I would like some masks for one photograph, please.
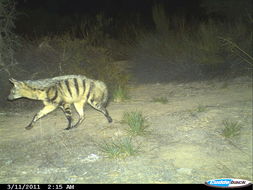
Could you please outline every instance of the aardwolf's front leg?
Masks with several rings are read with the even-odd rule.
[[[68,126],[65,130],[69,130],[70,129],[75,128],[79,125],[81,124],[84,119],[84,114],[83,109],[84,111],[84,105],[86,101],[80,101],[82,102],[78,102],[74,103],[74,106],[79,115],[79,119],[76,124],[72,126]]]
[[[27,130],[31,130],[29,129],[33,128],[33,126],[37,120],[38,120],[42,117],[46,115],[51,112],[57,108],[57,106],[50,104],[48,105],[47,105],[35,115],[32,121],[26,128]]]
[[[72,116],[70,104],[62,104],[64,105],[60,106],[62,109],[68,121],[68,127],[65,129],[71,129],[72,125]]]

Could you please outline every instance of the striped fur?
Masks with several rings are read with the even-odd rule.
[[[64,76],[61,76],[49,79],[35,80],[18,81],[14,79],[10,79],[10,82],[14,85],[8,97],[9,100],[12,100],[24,97],[25,98],[36,100],[41,100],[44,104],[44,108],[37,113],[34,117],[30,124],[25,129],[31,129],[37,121],[41,118],[54,110],[59,107],[63,110],[68,121],[67,130],[76,127],[81,124],[84,119],[84,114],[83,109],[87,101],[93,108],[94,108],[104,114],[108,121],[108,122],[112,122],[112,118],[110,117],[106,108],[108,97],[108,91],[106,86],[103,82],[96,80],[88,79],[87,77],[79,75],[68,75]],[[76,124],[72,125],[72,120],[71,104],[73,104],[76,110],[79,115],[79,119]]]

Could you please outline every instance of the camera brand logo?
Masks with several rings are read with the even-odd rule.
[[[212,187],[229,188],[233,188],[244,187],[248,186],[252,184],[250,181],[241,179],[225,178],[227,179],[218,179],[210,180],[206,182],[205,181],[205,185]]]

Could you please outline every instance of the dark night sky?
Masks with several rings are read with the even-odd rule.
[[[17,6],[17,11],[21,13],[17,20],[16,27],[16,32],[26,34],[32,31],[56,32],[63,30],[60,27],[64,25],[65,29],[69,26],[72,27],[66,22],[72,23],[72,25],[78,25],[82,17],[86,17],[89,19],[94,18],[98,13],[108,18],[113,18],[114,22],[123,25],[126,23],[138,23],[137,19],[144,25],[151,28],[153,24],[152,15],[152,7],[156,4],[161,4],[169,16],[183,16],[190,19],[193,18],[201,17],[200,0],[16,0]]]
[[[105,14],[112,15],[120,13],[123,14],[133,13],[146,14],[150,11],[153,4],[158,3],[162,3],[166,7],[168,14],[174,14],[178,12],[184,12],[189,14],[194,14],[198,13],[200,0],[35,0],[24,0],[22,1],[18,0],[18,8],[37,9],[41,8],[46,12],[50,12],[62,14],[91,14],[100,12],[104,12]]]

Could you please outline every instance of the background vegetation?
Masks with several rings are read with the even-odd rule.
[[[202,14],[198,17],[188,17],[183,14],[169,15],[163,4],[154,4],[150,13],[149,24],[136,14],[129,16],[128,20],[118,17],[111,17],[100,12],[95,14],[97,16],[81,15],[74,15],[67,17],[52,13],[44,14],[42,10],[26,10],[22,13],[15,11],[15,4],[8,0],[0,0],[0,105],[9,105],[6,100],[10,85],[7,78],[13,77],[19,79],[32,79],[47,78],[59,75],[74,74],[83,74],[89,77],[105,81],[108,85],[112,94],[117,89],[125,89],[129,82],[131,74],[137,64],[142,68],[149,67],[155,68],[166,66],[166,74],[170,80],[200,80],[216,77],[230,77],[251,74],[252,68],[251,60],[245,61],[243,53],[231,48],[226,42],[231,42],[252,58],[252,14],[249,10],[251,2],[247,0],[243,1],[229,0],[225,2],[201,0]],[[33,19],[28,16],[33,14]]]

